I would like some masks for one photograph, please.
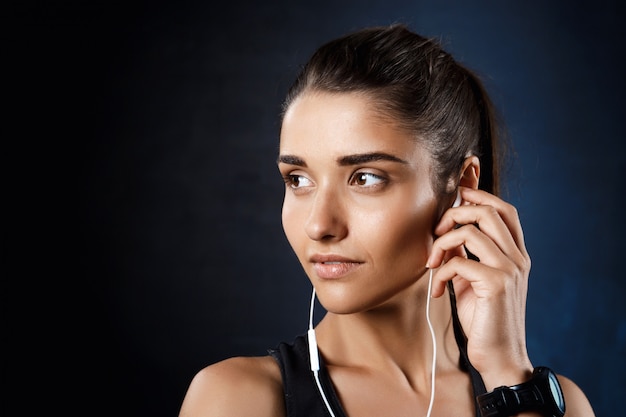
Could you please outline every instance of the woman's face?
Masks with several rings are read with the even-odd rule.
[[[372,103],[366,96],[353,93],[304,93],[290,107],[284,117],[280,140],[279,168],[286,184],[282,215],[283,226],[288,240],[316,290],[321,302],[329,312],[350,313],[378,306],[414,284],[426,272],[425,265],[433,239],[432,233],[437,209],[437,202],[431,184],[431,155],[407,133],[396,127],[391,120],[377,115]]]

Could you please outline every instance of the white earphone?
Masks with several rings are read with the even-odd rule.
[[[330,405],[319,379],[319,371],[320,367],[319,360],[319,353],[317,345],[315,330],[313,326],[313,316],[316,292],[313,287],[310,307],[309,328],[307,334],[310,363],[310,368],[314,375],[316,385],[326,407],[331,417],[336,417]],[[430,318],[430,304],[433,274],[433,270],[429,269],[429,279],[426,306],[426,318],[432,339],[433,347],[431,382],[431,396],[427,413],[427,417],[430,417],[434,403],[435,391],[435,379],[437,352],[436,336]],[[451,208],[459,207],[462,201],[460,191],[458,189],[456,198]]]
[[[462,200],[461,196],[460,189],[457,189],[457,195],[453,204],[452,207],[453,208],[459,207],[461,204]]]
[[[336,417],[329,403],[319,379],[319,371],[320,367],[319,360],[319,355],[316,338],[315,330],[313,326],[313,315],[316,291],[313,287],[310,309],[309,328],[307,334],[308,344],[309,348],[310,368],[313,373],[318,390],[329,413],[332,417]]]

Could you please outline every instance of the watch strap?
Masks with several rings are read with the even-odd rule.
[[[476,400],[482,417],[506,417],[513,416],[525,411],[536,411],[547,417],[563,417],[565,413],[565,404],[562,391],[556,374],[549,368],[541,366],[534,368],[531,379],[523,383],[509,387],[501,386],[488,393],[477,396]]]
[[[520,412],[541,409],[544,403],[544,400],[537,386],[529,381],[521,384],[509,387],[499,387],[490,392],[478,396],[477,400],[482,417],[500,417],[516,415]]]

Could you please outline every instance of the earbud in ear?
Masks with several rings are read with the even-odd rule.
[[[458,207],[460,206],[462,201],[460,191],[460,189],[457,189],[457,195],[455,200],[452,206],[452,208]]]

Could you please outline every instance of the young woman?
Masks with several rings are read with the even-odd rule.
[[[236,357],[208,366],[194,377],[181,408],[180,417],[211,416],[348,416],[352,417],[411,416],[563,416],[594,416],[589,401],[574,382],[543,367],[535,367],[527,353],[525,335],[525,310],[530,263],[516,209],[498,197],[497,132],[490,101],[479,79],[433,42],[399,25],[363,29],[323,45],[309,60],[289,92],[284,105],[278,166],[286,185],[282,216],[285,233],[314,288],[314,293],[327,312],[315,329],[271,350],[266,357]]]

